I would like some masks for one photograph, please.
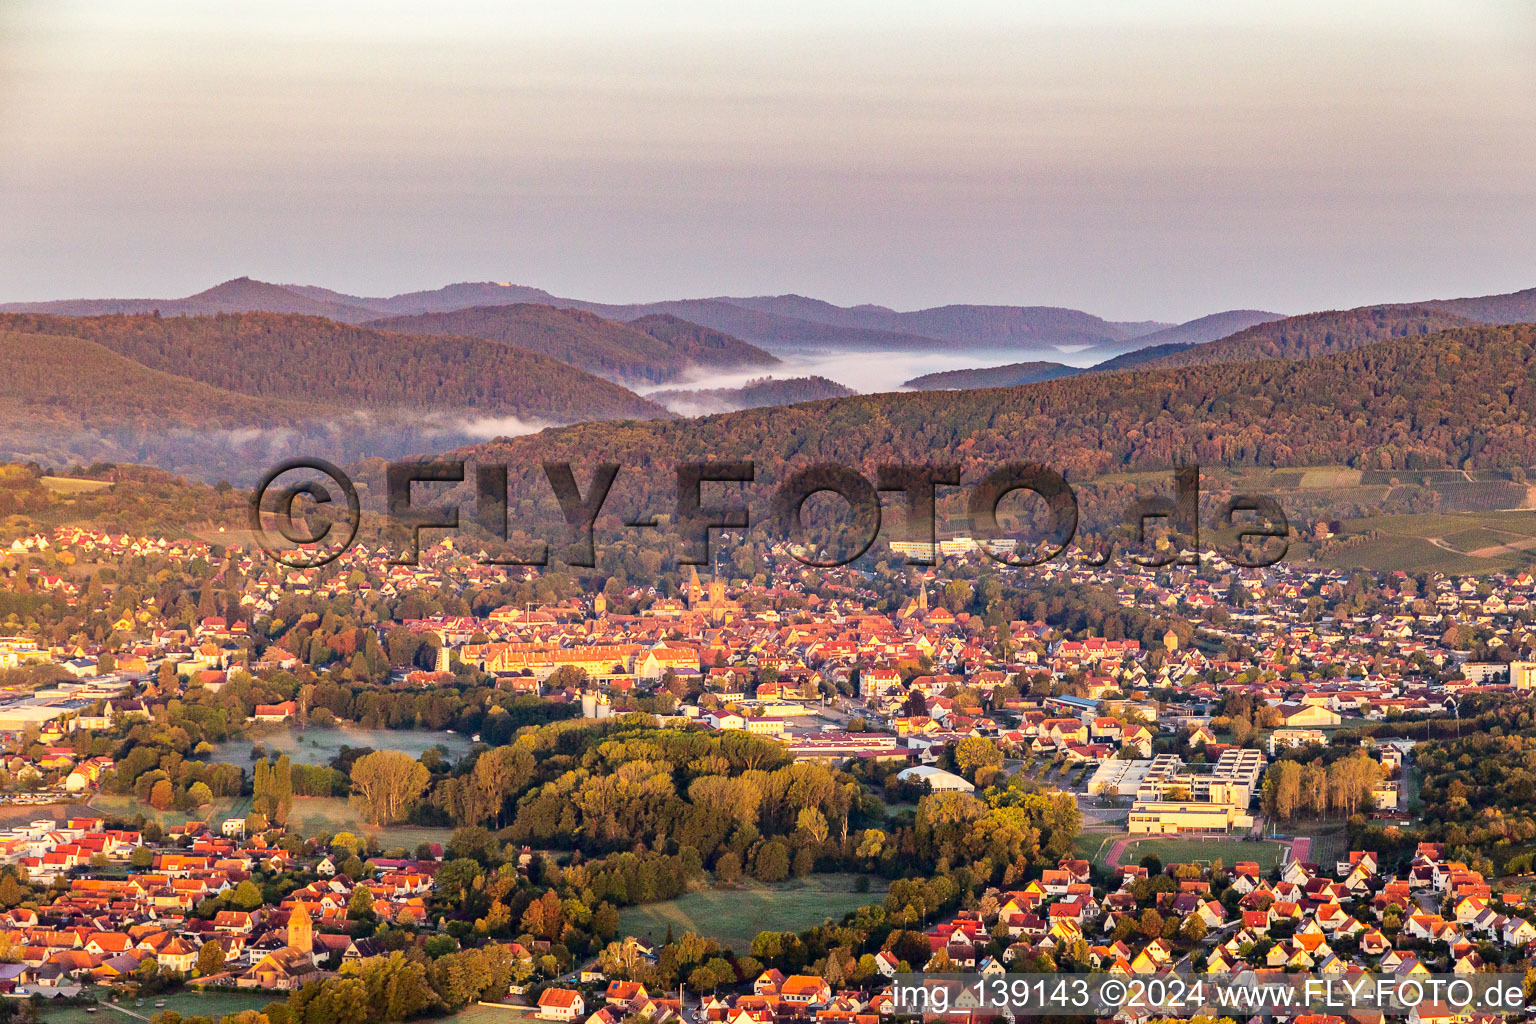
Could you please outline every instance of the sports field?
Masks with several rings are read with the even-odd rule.
[[[1123,865],[1136,865],[1144,856],[1156,856],[1165,866],[1176,863],[1209,863],[1219,858],[1227,868],[1240,861],[1254,861],[1264,872],[1278,866],[1284,845],[1272,842],[1247,842],[1229,837],[1222,836],[1209,839],[1186,837],[1155,837],[1129,841],[1120,854],[1119,863]]]

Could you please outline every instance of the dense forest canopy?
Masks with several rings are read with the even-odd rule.
[[[1263,323],[1206,344],[1193,346],[1150,360],[1136,360],[1148,368],[1186,366],[1280,358],[1307,358],[1350,350],[1392,339],[1424,335],[1479,323],[1478,319],[1443,309],[1412,305],[1384,305],[1346,310],[1317,312]]]
[[[1529,466],[1536,462],[1536,327],[1471,328],[1391,341],[1329,356],[1073,377],[1012,389],[863,396],[681,421],[581,425],[523,438],[491,442],[456,453],[472,460],[508,464],[517,508],[526,513],[554,508],[540,460],[570,460],[584,482],[597,459],[622,465],[607,511],[628,516],[640,507],[665,512],[672,503],[674,465],[699,460],[752,460],[755,467],[754,494],[778,484],[791,470],[822,461],[856,466],[871,480],[882,462],[958,463],[968,484],[1009,460],[1040,461],[1076,483],[1126,469],[1166,469],[1178,464],[1279,466],[1344,465],[1373,470]]]
[[[370,326],[393,331],[426,335],[455,335],[487,339],[558,359],[604,377],[627,382],[661,383],[679,380],[693,367],[712,369],[769,367],[780,362],[775,356],[727,334],[666,315],[645,316],[630,323],[612,321],[582,310],[523,303],[482,307],[376,320]]]
[[[0,329],[86,338],[146,367],[251,397],[370,409],[409,408],[423,413],[473,410],[489,415],[506,415],[562,421],[583,417],[666,415],[656,406],[616,385],[546,356],[472,338],[403,335],[302,315],[251,313],[190,317],[163,317],[150,314],[73,318],[26,314],[0,314]]]

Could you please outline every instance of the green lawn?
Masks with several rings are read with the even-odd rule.
[[[288,824],[307,838],[323,832],[334,835],[339,832],[350,832],[355,834],[367,831],[380,832],[364,822],[356,807],[346,797],[295,797]]]
[[[855,876],[846,874],[820,875],[774,884],[745,882],[735,889],[711,889],[688,893],[676,899],[627,908],[620,912],[621,933],[663,941],[670,924],[675,937],[690,932],[713,937],[739,951],[745,951],[760,930],[799,931],[828,919],[840,920],[843,915],[862,906],[883,901],[885,882],[871,877],[871,892],[855,893]]]
[[[295,797],[289,825],[308,838],[323,831],[333,834],[343,831],[377,836],[383,848],[403,847],[410,851],[421,842],[446,843],[454,830],[450,828],[436,828],[405,825],[393,825],[382,828],[366,823],[350,800],[340,797]]]
[[[1240,861],[1254,861],[1266,872],[1279,864],[1282,845],[1271,842],[1246,842],[1228,837],[1207,839],[1154,837],[1134,841],[1127,846],[1120,859],[1121,864],[1137,864],[1141,858],[1150,855],[1156,856],[1165,865],[1194,862],[1207,863],[1219,858],[1227,868]]]
[[[535,1008],[511,1008],[503,1006],[485,1006],[474,1004],[445,1019],[453,1024],[511,1024],[537,1020]]]
[[[147,997],[140,1002],[125,998],[119,1005],[146,1018],[167,1010],[173,1010],[184,1016],[208,1016],[215,1020],[222,1016],[248,1009],[260,1010],[270,1003],[281,1000],[282,996],[269,992],[241,991],[213,991],[205,993],[189,990],[173,994]],[[65,1007],[49,1008],[45,1006],[40,1017],[45,1024],[133,1024],[134,1018],[105,1006],[94,1014],[87,1013],[86,1007]],[[162,999],[166,1002],[166,1007],[158,1008],[153,1004]],[[106,992],[96,993],[105,998]]]

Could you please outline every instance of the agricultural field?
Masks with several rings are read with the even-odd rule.
[[[745,882],[735,889],[708,889],[688,893],[676,899],[627,908],[620,912],[620,932],[662,941],[670,925],[675,937],[689,931],[715,937],[739,952],[747,950],[758,931],[802,930],[830,918],[838,921],[849,911],[884,900],[885,882],[872,878],[870,892],[855,892],[855,876],[846,874],[820,875],[774,884]]]
[[[44,476],[39,479],[39,483],[45,488],[53,493],[68,495],[93,492],[107,489],[112,486],[110,481],[93,480],[68,477]]]
[[[1348,488],[1360,486],[1362,482],[1361,470],[1344,467],[1316,467],[1306,469],[1302,472],[1298,486],[1302,489],[1320,489]]]
[[[1383,570],[1417,570],[1453,573],[1482,573],[1526,565],[1536,558],[1536,515],[1529,511],[1482,512],[1384,516],[1345,522],[1345,535],[1375,531],[1382,536],[1331,554],[1320,560],[1324,563]]]

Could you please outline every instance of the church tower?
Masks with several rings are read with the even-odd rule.
[[[696,608],[700,605],[703,590],[696,567],[690,567],[690,578],[687,588],[687,599],[690,610]]]
[[[294,909],[290,915],[287,927],[288,941],[288,946],[306,953],[313,953],[313,930],[312,919],[301,903]]]

